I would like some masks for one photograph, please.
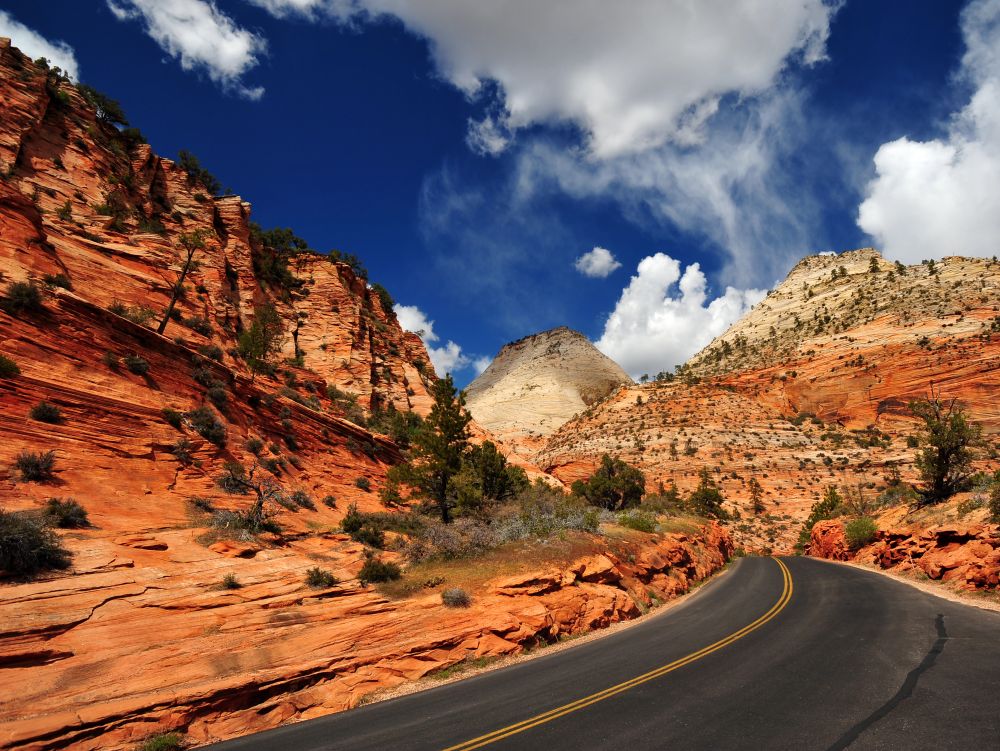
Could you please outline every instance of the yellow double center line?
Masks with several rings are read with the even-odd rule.
[[[765,614],[737,631],[710,645],[679,659],[631,679],[549,711],[448,748],[443,751],[469,751],[483,747],[572,713],[669,673],[721,649],[763,626],[786,607],[791,598],[793,589],[792,577],[787,567],[781,560],[774,558],[781,570],[783,578],[783,590],[781,596]]]

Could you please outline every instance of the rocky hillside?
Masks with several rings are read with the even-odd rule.
[[[539,447],[544,439],[567,421],[621,386],[632,383],[631,378],[612,360],[600,352],[580,333],[563,326],[523,338],[504,346],[490,365],[466,390],[467,407],[477,422],[503,441],[521,452]]]
[[[915,479],[911,435],[916,428],[907,408],[910,400],[928,395],[931,384],[945,397],[959,399],[984,426],[990,445],[981,465],[990,470],[1000,419],[1000,266],[993,260],[951,257],[933,264],[902,266],[886,262],[876,251],[868,249],[805,258],[765,300],[683,367],[676,379],[623,389],[559,428],[535,457],[537,464],[567,482],[587,475],[605,451],[641,467],[653,483],[674,484],[684,492],[694,489],[701,469],[707,467],[738,517],[731,525],[741,545],[789,548],[810,508],[828,485],[861,487],[874,496],[898,470],[904,480]],[[761,483],[766,512],[757,516],[750,511],[749,480]]]

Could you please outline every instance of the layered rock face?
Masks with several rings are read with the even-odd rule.
[[[595,547],[585,555],[536,569],[524,565],[477,588],[470,609],[445,608],[436,589],[406,600],[392,601],[353,581],[362,563],[362,547],[343,535],[302,538],[279,548],[220,544],[207,549],[191,540],[187,529],[164,528],[137,536],[92,536],[70,543],[77,555],[75,576],[39,583],[5,586],[0,597],[0,665],[7,679],[0,689],[0,748],[126,749],[153,733],[179,729],[195,742],[211,742],[352,707],[373,691],[397,686],[467,659],[512,654],[563,635],[591,630],[640,615],[640,604],[671,599],[724,565],[733,548],[724,529],[712,524],[697,534],[633,535],[617,541],[613,549]],[[333,570],[346,584],[318,592],[303,586],[303,572],[317,561],[334,561]],[[239,576],[241,589],[220,591],[217,584],[226,573]]]
[[[477,422],[510,447],[523,454],[541,446],[545,438],[587,407],[622,386],[632,384],[631,378],[612,360],[598,351],[582,334],[565,327],[558,327],[505,345],[487,369],[469,385],[466,391],[467,407]]]
[[[935,525],[925,529],[894,528],[879,530],[873,543],[853,552],[847,546],[842,522],[838,519],[819,522],[813,527],[808,553],[813,556],[835,560],[853,560],[900,573],[918,571],[930,579],[946,582],[967,590],[994,589],[1000,584],[1000,526],[993,524],[953,524]]]
[[[908,408],[910,400],[927,396],[932,386],[943,398],[957,398],[984,427],[991,444],[1000,427],[1000,262],[951,256],[933,265],[900,266],[886,262],[876,251],[868,249],[805,258],[765,300],[689,362],[678,379],[622,389],[556,430],[534,458],[538,465],[567,482],[590,474],[604,452],[616,455],[641,468],[653,482],[674,483],[685,493],[697,484],[699,471],[705,467],[729,501],[728,509],[741,515],[732,527],[738,544],[751,548],[789,549],[809,509],[828,485],[858,487],[872,496],[897,469],[904,480],[915,480],[914,449],[908,440],[917,428]],[[748,484],[752,477],[763,487],[764,515],[751,513]],[[982,469],[996,468],[984,457]]]

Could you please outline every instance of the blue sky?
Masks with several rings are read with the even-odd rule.
[[[319,250],[339,249],[358,254],[401,305],[401,322],[423,330],[440,370],[451,369],[463,384],[507,341],[560,324],[580,329],[635,375],[674,367],[724,329],[805,254],[873,245],[906,262],[958,253],[991,255],[1000,249],[1000,32],[1000,0],[845,0],[705,0],[694,5],[669,0],[632,3],[416,0],[2,0],[0,30],[20,46],[44,47],[72,62],[80,79],[118,99],[157,152],[168,157],[188,148],[229,187],[253,203],[254,218],[265,226],[290,226]]]

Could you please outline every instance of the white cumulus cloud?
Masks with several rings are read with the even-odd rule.
[[[46,58],[50,64],[61,68],[71,79],[78,80],[79,76],[79,68],[73,48],[65,42],[57,40],[48,40],[37,32],[16,20],[7,12],[0,10],[0,36],[8,37],[12,40],[12,44],[32,59]]]
[[[417,334],[423,341],[436,373],[440,376],[473,367],[478,375],[490,362],[486,357],[486,364],[482,364],[484,359],[471,356],[465,353],[460,345],[450,340],[440,346],[434,346],[440,337],[434,332],[434,322],[428,319],[425,313],[416,306],[396,304],[394,310],[400,325],[403,329]]]
[[[595,344],[599,350],[616,361],[633,377],[671,370],[708,344],[764,297],[767,291],[754,289],[743,290],[727,287],[724,294],[709,302],[706,278],[697,263],[691,264],[681,273],[680,263],[663,252],[643,258],[606,322],[603,334]]]
[[[147,34],[170,56],[177,59],[185,71],[202,71],[213,81],[226,89],[251,100],[259,99],[264,93],[263,87],[251,87],[243,83],[243,76],[258,63],[258,57],[266,51],[266,41],[256,34],[240,27],[210,0],[105,0],[114,17],[121,21],[137,20],[142,23]]]
[[[582,255],[575,260],[574,265],[577,271],[588,277],[595,278],[605,278],[618,269],[622,265],[609,250],[596,245],[592,250]]]
[[[753,94],[767,88],[794,52],[809,64],[823,57],[833,3],[822,0],[714,0],[632,0],[624,4],[593,0],[469,2],[465,0],[355,0],[332,3],[338,14],[371,17],[387,14],[397,17],[413,31],[427,38],[436,64],[443,77],[473,98],[485,90],[500,92],[506,127],[517,130],[538,123],[565,122],[575,124],[586,134],[590,152],[601,157],[640,151],[674,139],[681,144],[697,141],[700,127],[716,109],[719,97],[728,93]],[[288,6],[291,0],[253,0],[260,4]],[[299,0],[300,5],[320,4]]]
[[[950,255],[1000,255],[1000,73],[1000,0],[975,0],[962,13],[962,28],[967,50],[963,58],[959,80],[970,83],[974,90],[967,105],[953,116],[946,137],[920,142],[904,137],[880,146],[874,158],[876,176],[868,183],[866,195],[858,210],[858,225],[874,238],[887,257],[910,263]]]

